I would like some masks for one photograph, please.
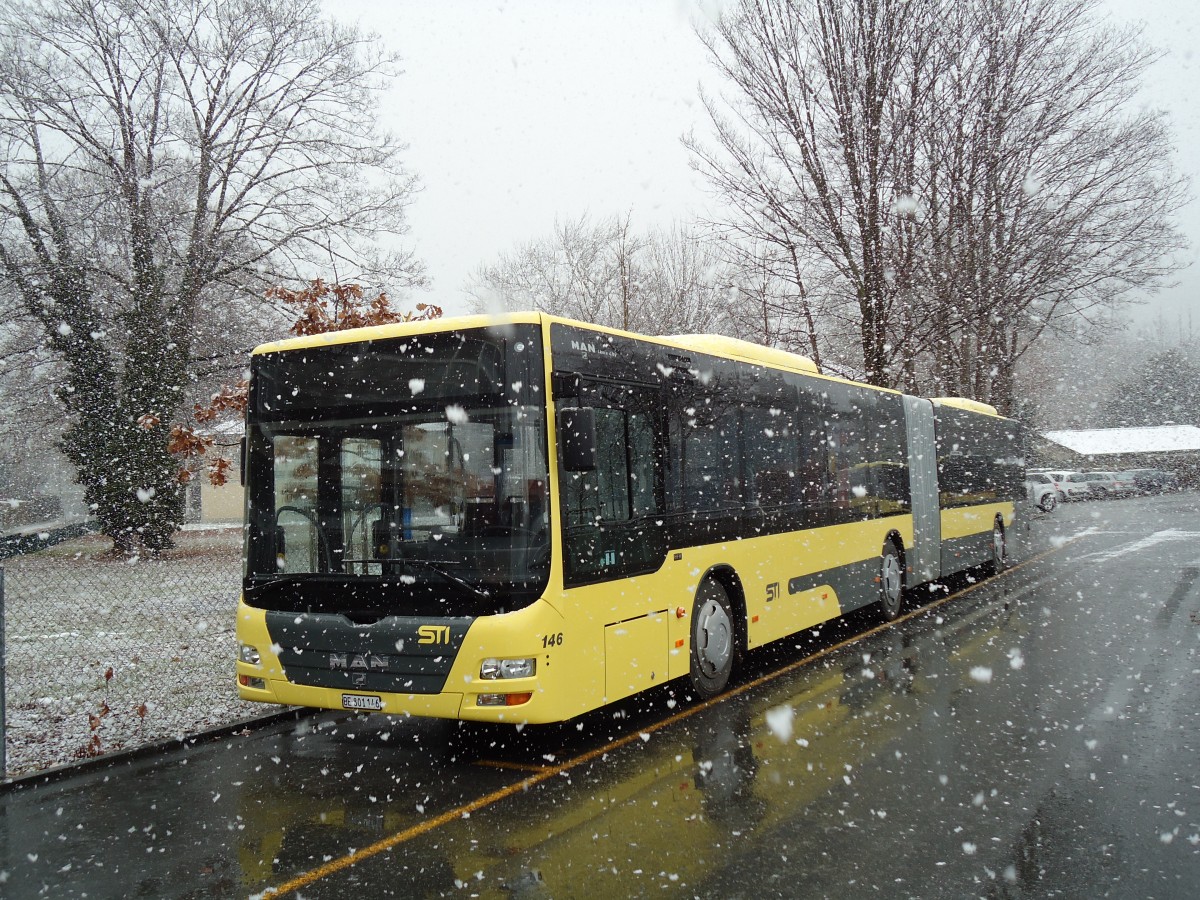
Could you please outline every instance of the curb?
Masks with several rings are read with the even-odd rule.
[[[8,793],[57,783],[72,777],[154,756],[174,750],[214,742],[239,732],[264,728],[290,719],[294,721],[327,711],[316,708],[294,707],[276,713],[240,720],[204,731],[177,738],[170,738],[127,749],[113,751],[97,757],[59,765],[27,774],[0,780],[0,797]]]

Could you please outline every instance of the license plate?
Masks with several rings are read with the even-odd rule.
[[[382,698],[378,696],[371,696],[344,694],[342,696],[342,705],[344,709],[367,710],[373,710],[380,711],[383,709]]]

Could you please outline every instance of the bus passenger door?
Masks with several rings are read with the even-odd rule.
[[[581,381],[577,400],[560,400],[560,404],[592,407],[595,421],[595,467],[587,471],[568,471],[560,461],[565,580],[568,586],[615,579],[658,569],[665,553],[661,523],[661,407],[656,390],[638,386]]]

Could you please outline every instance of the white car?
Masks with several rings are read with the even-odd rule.
[[[1059,502],[1063,502],[1088,499],[1092,498],[1092,493],[1081,473],[1065,470],[1050,470],[1042,473],[1051,479],[1055,484],[1058,495]]]
[[[1027,473],[1025,482],[1026,494],[1029,501],[1045,512],[1050,512],[1056,507],[1058,500],[1058,491],[1052,479],[1041,473]]]

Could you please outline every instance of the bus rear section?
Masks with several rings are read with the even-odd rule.
[[[686,675],[701,697],[720,692],[740,654],[864,606],[877,605],[886,618],[897,616],[908,588],[991,560],[997,532],[1010,528],[1023,474],[1017,427],[983,404],[951,397],[930,401],[822,375],[806,359],[713,336],[644,339],[565,322],[550,322],[549,338],[559,451],[557,475],[566,609],[593,635],[587,651],[604,660],[607,701]],[[587,433],[588,452],[579,453],[574,433]]]

